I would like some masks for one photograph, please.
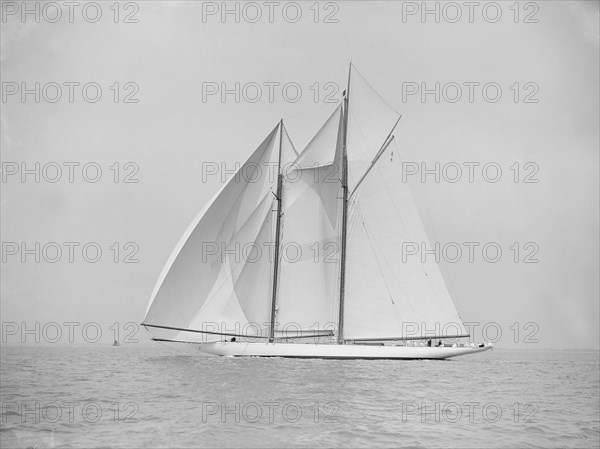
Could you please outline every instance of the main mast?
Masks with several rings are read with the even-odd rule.
[[[273,290],[272,294],[270,327],[269,342],[274,343],[276,306],[279,263],[280,234],[281,228],[282,204],[282,188],[283,176],[281,172],[282,143],[283,129],[283,121],[281,118],[279,126],[279,152],[277,169],[278,171],[278,179],[276,196],[277,204],[276,235],[274,259]]]
[[[348,76],[348,83],[346,93],[344,100],[344,106],[343,110],[344,116],[343,124],[342,159],[342,181],[343,197],[342,220],[341,251],[340,293],[338,325],[338,344],[344,344],[344,335],[343,331],[344,321],[345,278],[346,258],[347,226],[348,204],[348,175],[347,144],[348,116],[349,109],[350,79],[352,65],[350,62]]]

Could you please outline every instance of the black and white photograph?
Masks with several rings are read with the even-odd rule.
[[[0,448],[599,448],[600,437],[600,0],[403,1],[399,0],[272,1],[130,0],[66,1],[0,0],[0,201]]]

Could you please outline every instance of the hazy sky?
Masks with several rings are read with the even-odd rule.
[[[481,1],[469,20],[469,8],[461,2],[453,9],[440,5],[440,22],[431,13],[422,20],[419,2],[332,2],[315,7],[312,2],[278,2],[269,21],[269,7],[258,1],[262,16],[253,23],[257,10],[240,4],[240,16],[202,15],[220,7],[221,2],[132,2],[119,8],[118,24],[110,2],[99,4],[103,16],[94,24],[95,9],[75,10],[70,24],[68,6],[62,6],[62,18],[53,24],[57,8],[40,6],[39,24],[31,13],[22,20],[19,2],[2,2],[2,43],[2,242],[1,321],[44,325],[49,322],[100,322],[104,342],[111,339],[110,323],[141,322],[156,279],[183,231],[221,184],[220,176],[202,177],[203,162],[225,163],[230,170],[246,159],[282,117],[300,149],[335,105],[323,101],[338,85],[334,100],[342,96],[350,60],[402,116],[394,148],[405,161],[428,165],[456,163],[465,169],[458,183],[409,177],[426,228],[432,242],[496,242],[504,251],[498,263],[486,262],[478,249],[471,264],[465,254],[457,263],[441,262],[441,270],[463,320],[482,324],[473,333],[481,341],[484,323],[497,323],[503,334],[497,345],[504,347],[539,348],[599,347],[599,217],[598,213],[599,91],[598,2],[530,2],[515,9],[512,2],[498,2],[502,17],[492,24],[497,10]],[[247,88],[237,104],[232,93],[222,102],[219,94],[202,97],[208,83],[233,89],[236,82]],[[488,162],[502,167],[502,177],[495,184],[484,179],[480,168]],[[81,248],[90,241],[103,250],[99,262],[84,261]],[[85,100],[81,88],[87,83],[97,83],[103,95],[95,104]],[[36,241],[48,250],[37,264],[32,253],[21,262],[21,244],[32,250]],[[440,84],[439,104],[433,96],[409,95],[415,87],[431,89]],[[22,162],[32,171],[39,162],[40,183],[32,173],[21,182]],[[293,103],[294,89],[281,93],[286,82],[303,88],[299,101]],[[86,163],[88,179],[96,177],[95,166],[103,169],[98,183],[87,182],[81,169]],[[34,89],[40,83],[38,104],[34,92],[21,99],[21,88]],[[470,184],[465,162],[479,163]],[[252,104],[255,83],[263,88],[263,98]],[[65,242],[77,242],[71,264]],[[124,256],[136,250],[137,263],[123,263]],[[62,256],[53,264],[54,251],[52,241],[62,248]],[[46,180],[56,177],[56,165],[62,167],[62,176],[55,184]],[[138,167],[135,184],[122,181]],[[268,83],[275,83],[273,102],[268,99]],[[535,249],[537,263],[522,262]],[[89,101],[95,96],[95,84],[85,92]],[[74,167],[74,182],[69,183],[68,163]],[[519,243],[518,263],[514,259],[513,242]],[[52,104],[59,85],[63,96]],[[18,342],[21,337],[7,336],[7,342]],[[529,334],[539,343],[524,343]],[[463,96],[455,102],[457,84]],[[492,103],[499,85],[502,95]],[[298,8],[303,15],[292,24]],[[69,101],[69,84],[73,89],[73,102]],[[142,329],[136,337],[148,339]],[[462,17],[452,24],[458,10]]]

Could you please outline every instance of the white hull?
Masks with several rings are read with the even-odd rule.
[[[491,344],[481,347],[458,347],[396,346],[386,345],[382,346],[353,344],[340,345],[336,344],[310,344],[288,343],[256,343],[234,342],[214,342],[201,344],[200,350],[209,354],[230,357],[278,357],[301,358],[350,359],[443,359],[486,351],[493,348]]]

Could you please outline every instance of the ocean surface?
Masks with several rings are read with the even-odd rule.
[[[1,414],[0,447],[112,447],[116,448],[169,447],[436,447],[444,448],[491,447],[599,448],[600,385],[599,352],[497,350],[448,361],[344,361],[244,358],[229,359],[189,354],[164,346],[123,345],[118,347],[2,347],[1,352]]]

